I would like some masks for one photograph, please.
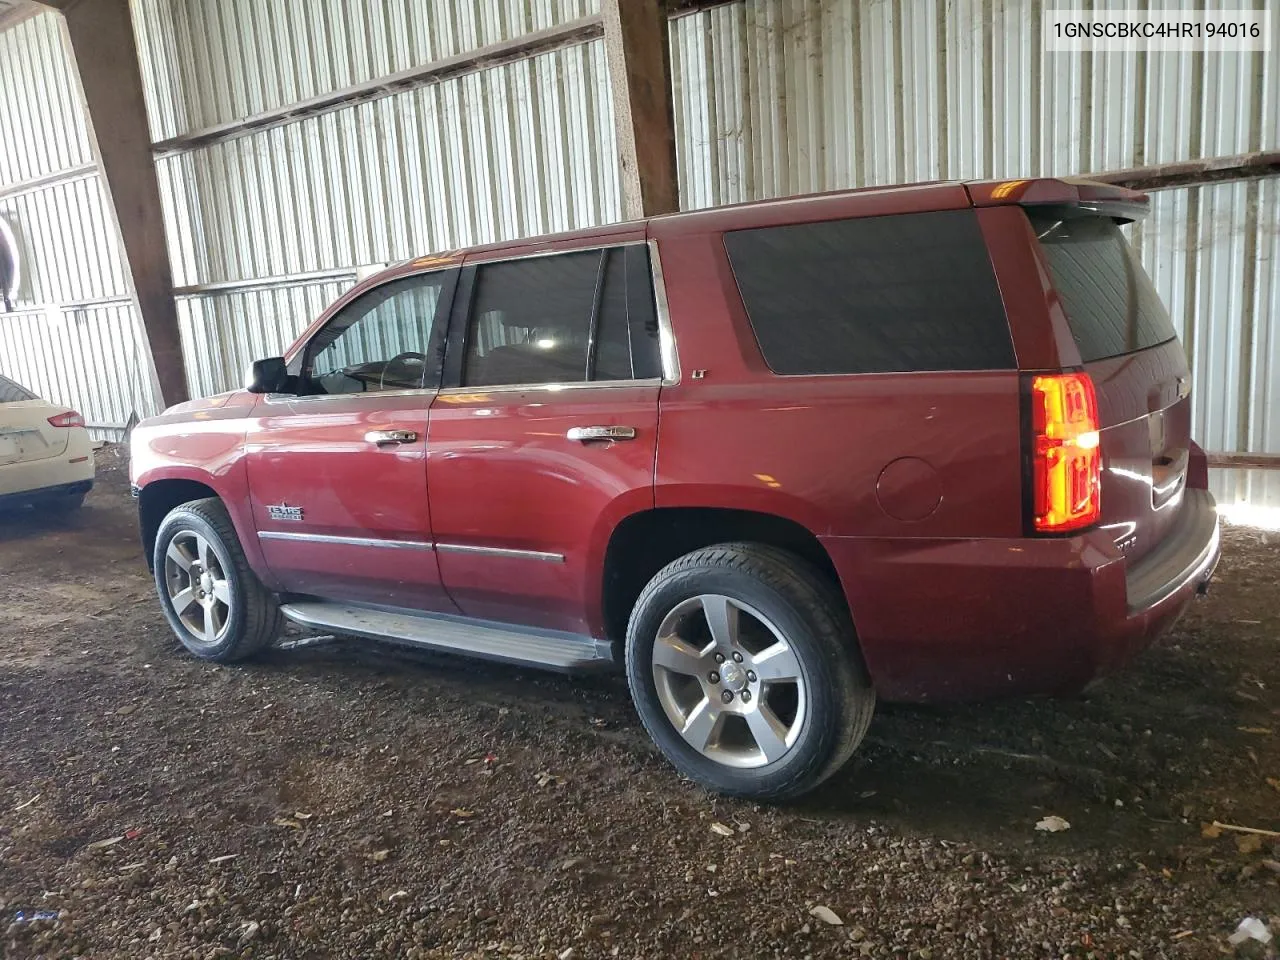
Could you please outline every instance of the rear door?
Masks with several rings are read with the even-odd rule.
[[[641,243],[470,265],[464,268],[451,327],[445,386],[433,404],[429,435],[429,477],[433,526],[442,577],[451,596],[468,616],[583,634],[594,632],[593,613],[608,535],[622,516],[652,507],[660,377],[657,324],[647,247]]]
[[[1028,208],[1028,215],[1085,370],[1093,379],[1098,399],[1104,469],[1102,477],[1102,523],[1131,561],[1158,545],[1175,523],[1183,500],[1191,447],[1191,412],[1189,370],[1186,355],[1154,286],[1117,224],[1111,218],[1070,207]]]
[[[47,402],[10,380],[0,377],[0,467],[18,463],[26,463],[53,458],[63,454],[68,446],[70,431],[55,427],[48,420],[59,411]]]
[[[254,522],[266,562],[284,591],[342,600],[426,610],[455,611],[443,590],[434,553],[427,501],[426,444],[430,403],[438,388],[444,327],[456,280],[456,269],[409,275],[377,286],[343,306],[312,338],[302,354],[296,394],[267,395],[259,403],[247,431],[245,449]]]

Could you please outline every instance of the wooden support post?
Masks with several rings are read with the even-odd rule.
[[[660,0],[602,0],[605,42],[621,167],[624,217],[634,219],[679,211],[679,199],[673,118],[670,56],[665,3]]]
[[[157,178],[128,0],[37,0],[63,12],[67,45],[79,76],[89,126],[103,180],[114,209],[129,272],[164,403],[170,405],[189,398]]]

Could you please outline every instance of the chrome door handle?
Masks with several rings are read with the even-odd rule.
[[[623,440],[630,440],[636,438],[636,428],[628,426],[584,426],[570,428],[566,435],[569,440],[584,442],[610,440],[618,441]]]
[[[413,443],[418,439],[418,435],[415,431],[403,430],[385,430],[383,431],[373,431],[366,433],[364,439],[368,442],[380,446]]]

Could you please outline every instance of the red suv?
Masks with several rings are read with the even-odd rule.
[[[876,700],[933,701],[1076,689],[1120,665],[1167,627],[1211,577],[1220,546],[1203,453],[1191,439],[1188,363],[1164,307],[1118,226],[1146,214],[1145,195],[1094,183],[1041,179],[869,189],[715,209],[437,255],[404,263],[360,284],[320,316],[284,357],[256,362],[248,389],[175,407],[134,431],[132,472],[145,544],[166,618],[191,653],[215,661],[240,660],[274,641],[285,618],[315,630],[386,639],[567,672],[624,666],[640,717],[659,746],[685,775],[721,792],[770,800],[803,793],[837,771],[864,738]]]

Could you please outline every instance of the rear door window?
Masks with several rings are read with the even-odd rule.
[[[1046,259],[1055,288],[1061,300],[1072,333],[1085,363],[1143,350],[1173,340],[1177,333],[1145,269],[1113,220],[1098,215],[1082,215],[1068,208],[1061,210],[1028,210],[1028,215]]]
[[[14,382],[4,377],[0,377],[0,403],[22,402],[37,399],[36,395]]]
[[[462,380],[464,386],[505,386],[647,379],[658,375],[658,332],[646,247],[630,246],[535,257],[478,265],[476,287],[467,333]]]
[[[973,210],[960,210],[841,220],[727,232],[724,243],[752,326],[766,363],[775,373],[784,375],[1007,369],[1016,367],[1011,337],[990,260]]]

